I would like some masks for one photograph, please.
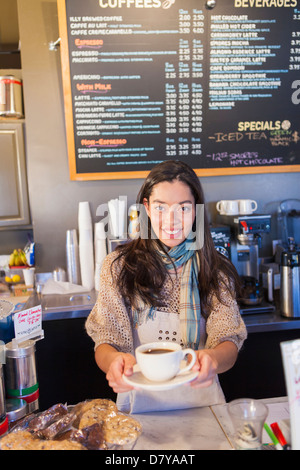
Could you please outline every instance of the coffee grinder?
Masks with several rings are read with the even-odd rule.
[[[230,226],[232,231],[231,260],[235,266],[242,282],[242,294],[240,302],[241,309],[240,310],[242,314],[251,313],[269,312],[275,310],[274,305],[264,299],[264,294],[260,278],[259,261],[259,250],[261,246],[262,239],[262,235],[270,233],[271,227],[271,215],[259,215],[221,215],[219,216],[222,223]]]

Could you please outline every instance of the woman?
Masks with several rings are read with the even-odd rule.
[[[187,164],[177,161],[166,161],[155,166],[146,179],[139,193],[137,201],[141,208],[145,209],[146,217],[140,216],[140,236],[107,256],[102,267],[99,296],[97,302],[87,320],[85,329],[95,342],[95,358],[98,365],[105,373],[109,384],[118,395],[117,403],[120,409],[133,412],[206,406],[225,402],[217,375],[228,370],[234,365],[239,351],[247,335],[244,323],[240,315],[236,300],[239,279],[235,269],[229,260],[216,251],[211,236],[207,217],[204,207],[204,196],[200,182],[196,174]],[[197,377],[190,383],[168,391],[154,392],[134,389],[123,380],[122,375],[131,376],[135,362],[134,350],[140,344],[160,340],[178,341],[184,347],[192,347],[196,352],[197,360],[192,369],[198,372]]]

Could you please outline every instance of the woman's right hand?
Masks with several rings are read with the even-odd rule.
[[[110,387],[114,390],[115,393],[121,393],[130,391],[134,388],[125,382],[122,377],[123,374],[129,376],[133,374],[133,367],[136,362],[136,360],[134,356],[128,353],[118,353],[115,357],[110,364],[106,374],[106,378]]]

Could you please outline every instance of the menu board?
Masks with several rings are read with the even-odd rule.
[[[61,53],[70,177],[77,180],[94,179],[140,178],[146,176],[153,166],[161,161],[174,159],[183,160],[193,167],[199,176],[229,174],[300,171],[300,4],[300,0],[206,0],[129,0],[58,0],[58,11],[61,40]]]

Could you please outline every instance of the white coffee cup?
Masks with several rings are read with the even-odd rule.
[[[137,363],[143,375],[150,381],[161,382],[167,381],[178,375],[183,373],[191,369],[195,363],[196,359],[195,351],[189,348],[183,350],[178,343],[168,342],[153,342],[139,346],[135,351]],[[181,361],[188,355],[192,356],[191,360],[186,367],[181,368]]]
[[[238,201],[236,200],[221,200],[217,202],[216,207],[218,211],[220,214],[225,215],[237,215],[239,212],[239,208]]]
[[[239,214],[244,215],[251,214],[256,210],[258,206],[256,201],[248,199],[240,199],[239,201],[238,199],[239,213]]]

